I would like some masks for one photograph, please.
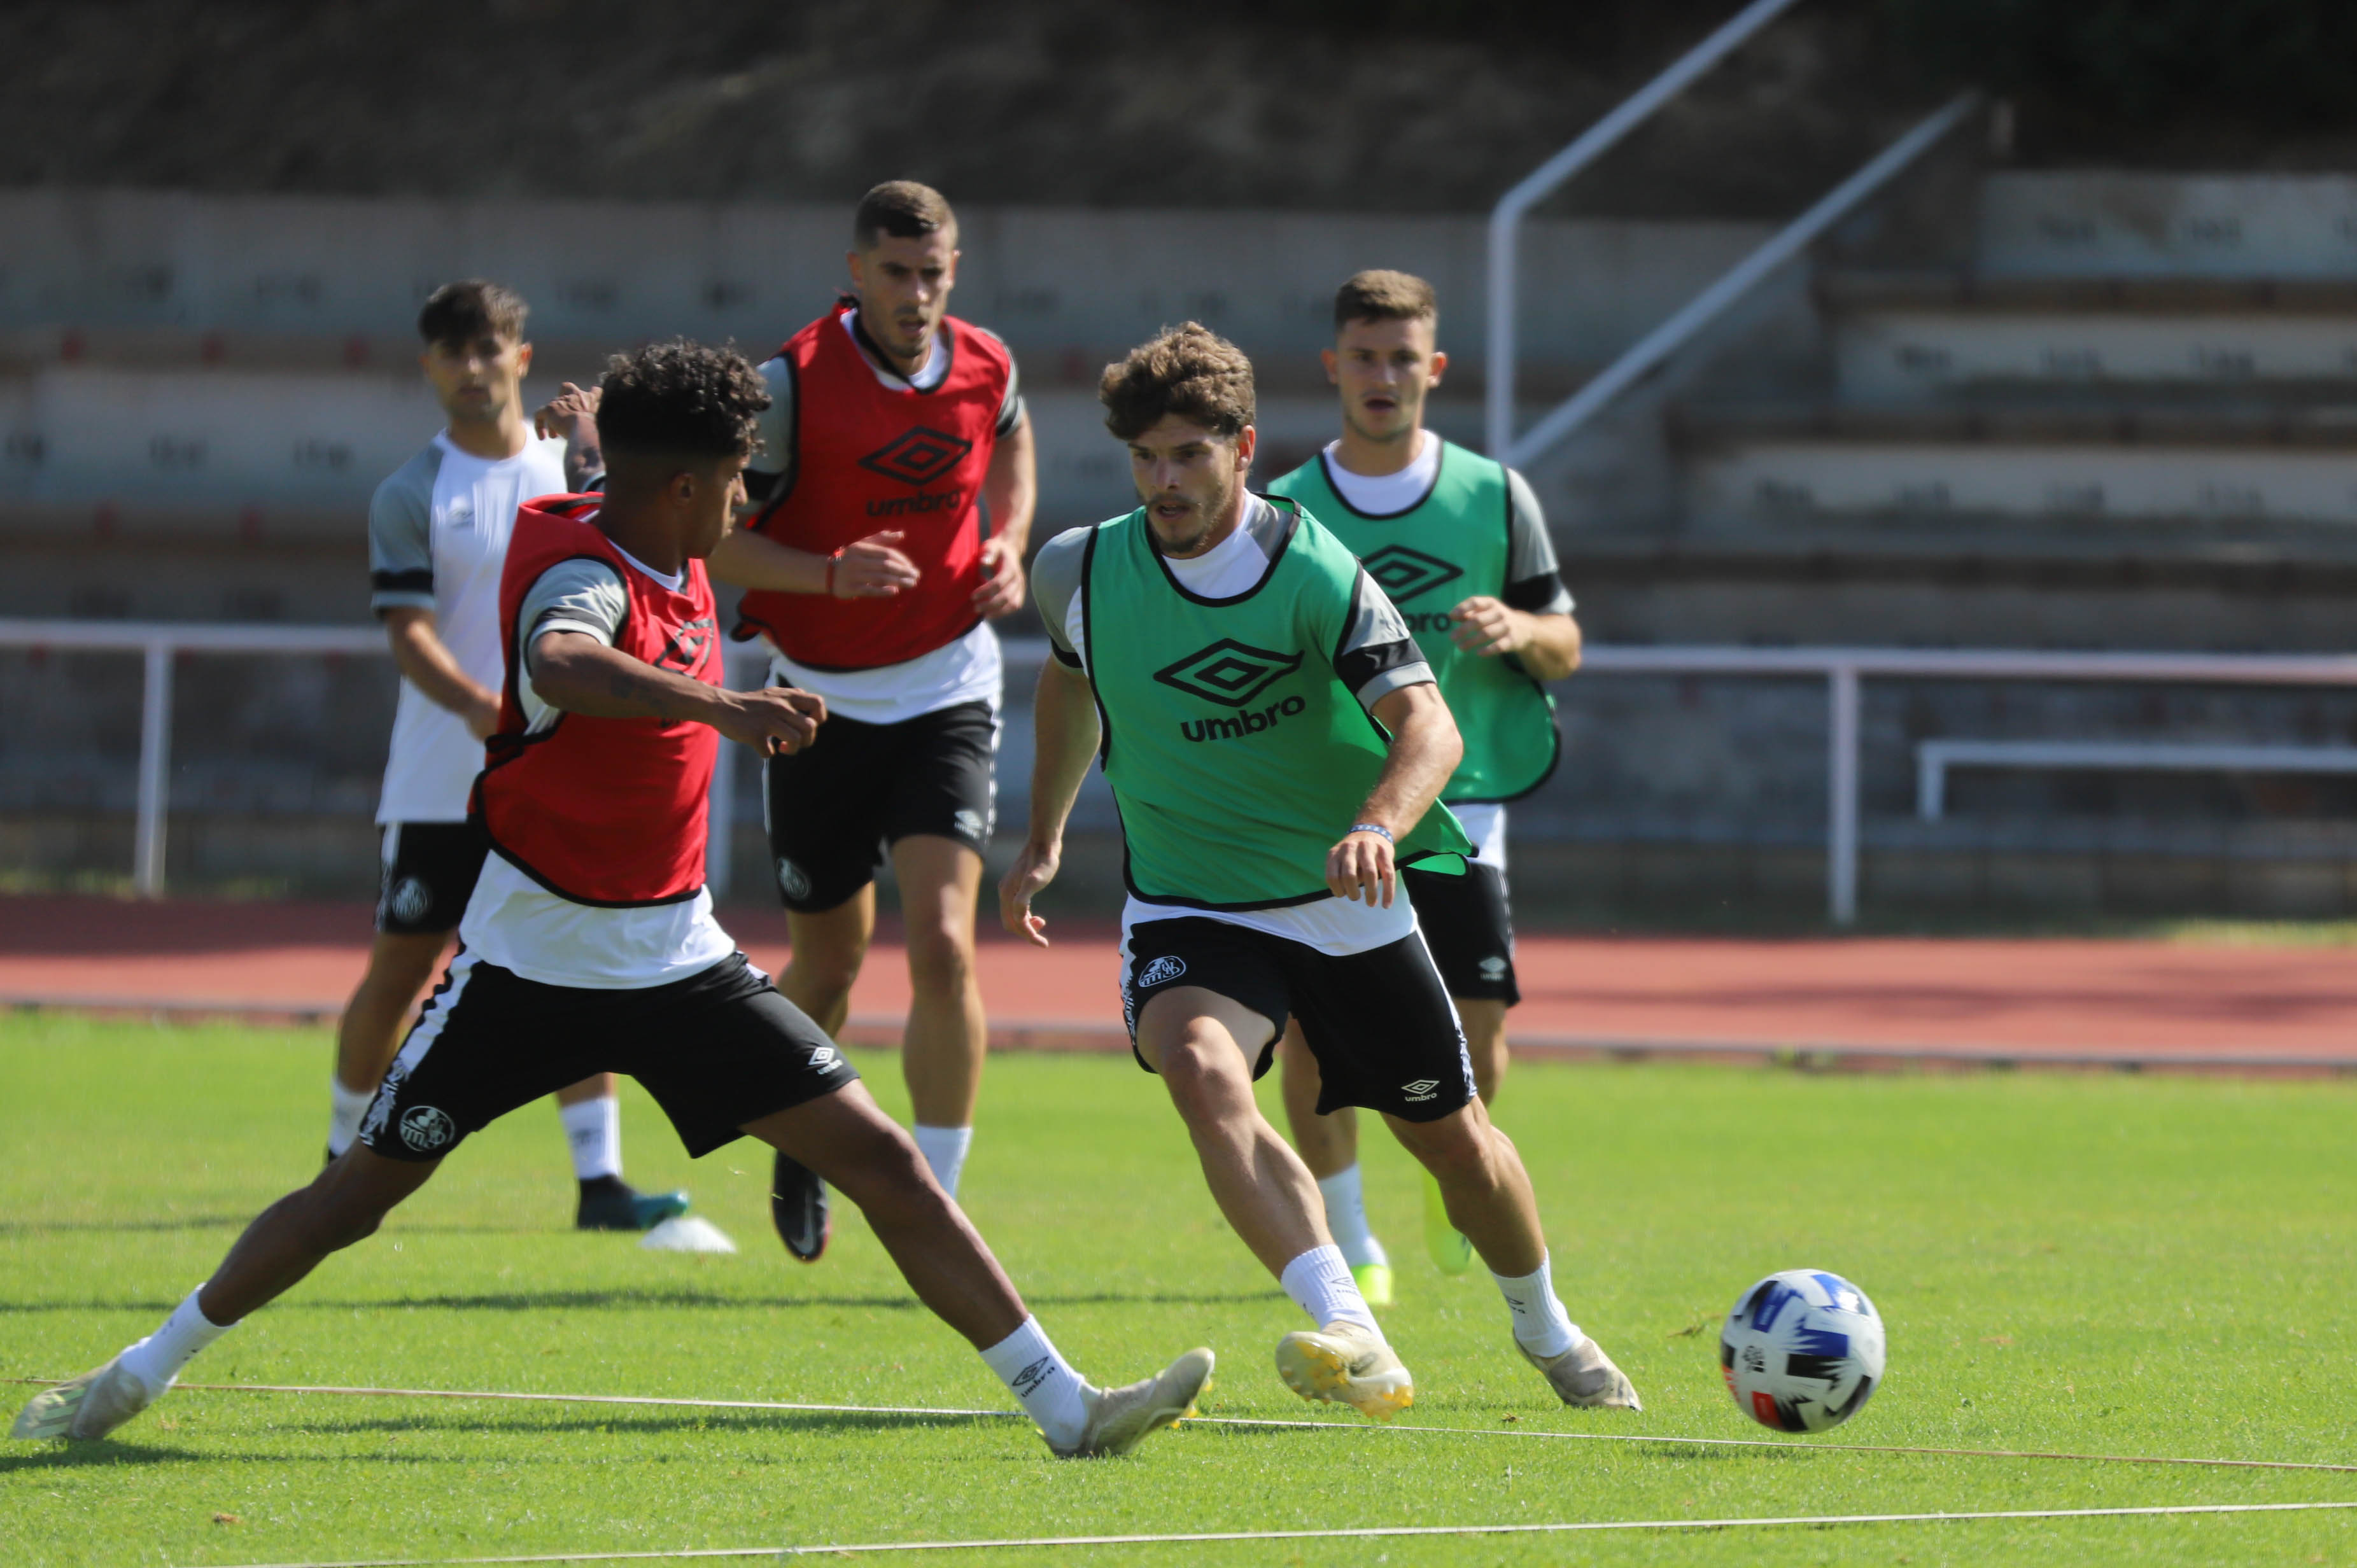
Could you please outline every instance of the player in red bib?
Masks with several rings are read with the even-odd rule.
[[[714,576],[746,587],[736,635],[761,635],[774,654],[772,681],[823,695],[831,721],[811,747],[769,761],[763,785],[772,870],[789,917],[791,959],[779,987],[827,1030],[840,1029],[876,923],[874,879],[889,853],[904,918],[912,993],[901,1055],[920,1145],[941,1184],[954,1196],[970,1142],[986,1028],[974,968],[975,912],[985,851],[993,827],[1001,660],[988,619],[1019,609],[1036,483],[1031,436],[1011,355],[996,336],[945,314],[958,263],[956,219],[937,191],[899,180],[869,190],[855,215],[850,295],[797,333],[760,369],[772,397],[746,478],[755,512],[711,557]],[[783,1155],[774,1168],[772,1219],[792,1254],[814,1261],[827,1241],[825,1187]],[[544,427],[587,437],[586,399],[564,399],[543,413]]]
[[[603,436],[612,456],[606,495],[544,498],[519,510],[500,585],[505,667],[498,723],[472,802],[491,850],[460,924],[460,950],[384,1079],[352,1145],[309,1186],[270,1207],[157,1330],[91,1372],[34,1397],[11,1429],[16,1437],[102,1437],[163,1395],[192,1356],[342,1249],[364,1239],[467,1137],[507,1112],[597,1071],[629,1072],[653,1095],[694,1157],[749,1133],[793,1157],[852,1197],[920,1300],[979,1349],[1062,1456],[1122,1453],[1183,1413],[1212,1369],[1209,1350],[1189,1351],[1158,1376],[1118,1390],[1097,1391],[1063,1361],[907,1133],[880,1111],[832,1041],[748,962],[715,920],[704,881],[708,786],[722,736],[777,755],[802,750],[822,729],[824,702],[802,691],[728,692],[720,682],[715,599],[702,563],[726,533],[766,392],[753,368],[733,354],[673,341],[612,361],[602,386]]]

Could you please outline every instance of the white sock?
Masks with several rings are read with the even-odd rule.
[[[1514,1339],[1534,1355],[1545,1359],[1565,1353],[1580,1341],[1581,1330],[1572,1322],[1551,1284],[1551,1260],[1544,1257],[1537,1270],[1523,1277],[1492,1276],[1512,1311]]]
[[[974,1130],[971,1126],[947,1127],[919,1124],[912,1128],[915,1141],[938,1183],[952,1198],[956,1197],[963,1167],[973,1140]]]
[[[576,1178],[585,1182],[605,1177],[619,1178],[622,1173],[621,1143],[618,1098],[608,1096],[560,1107],[560,1116],[570,1144]]]
[[[1082,1394],[1088,1385],[1054,1348],[1035,1318],[1028,1316],[1021,1326],[1005,1339],[979,1352],[985,1361],[1016,1396],[1052,1445],[1068,1446],[1079,1441],[1084,1432],[1087,1416]]]
[[[1329,1229],[1347,1262],[1353,1267],[1388,1264],[1387,1253],[1371,1230],[1365,1212],[1360,1165],[1355,1163],[1333,1176],[1317,1179],[1323,1198]]]
[[[1338,1321],[1354,1323],[1374,1332],[1380,1341],[1383,1337],[1357,1284],[1339,1247],[1329,1245],[1307,1251],[1287,1263],[1280,1276],[1284,1291],[1321,1326]]]
[[[179,1372],[196,1355],[235,1325],[216,1325],[207,1319],[197,1303],[202,1285],[188,1294],[158,1329],[121,1354],[122,1366],[145,1384],[151,1397],[160,1397],[175,1381]]]
[[[374,1088],[364,1090],[350,1090],[331,1075],[331,1118],[328,1146],[331,1157],[340,1155],[355,1139],[361,1123],[376,1092]]]

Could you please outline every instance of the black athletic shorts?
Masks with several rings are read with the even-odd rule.
[[[995,758],[998,725],[990,704],[977,700],[887,725],[829,716],[810,746],[790,756],[771,757],[765,763],[764,817],[777,884],[786,908],[809,914],[836,908],[873,881],[889,845],[910,835],[941,835],[984,853],[995,823]]]
[[[636,1079],[662,1106],[692,1158],[734,1141],[744,1124],[834,1091],[859,1077],[830,1039],[739,953],[683,980],[637,990],[588,989],[545,985],[476,959],[462,948],[410,1032],[362,1121],[359,1138],[379,1155],[407,1161],[436,1160],[499,1116],[604,1070]]]
[[[1512,1007],[1521,1001],[1514,968],[1514,943],[1506,876],[1502,868],[1473,859],[1460,876],[1402,867],[1401,879],[1450,997],[1461,1000],[1497,1000]]]
[[[1334,957],[1295,940],[1204,917],[1187,916],[1135,924],[1124,944],[1123,1000],[1134,1050],[1138,1015],[1158,992],[1175,985],[1200,987],[1232,999],[1269,1019],[1275,1029],[1253,1069],[1255,1079],[1267,1071],[1289,1015],[1297,1017],[1321,1074],[1319,1113],[1352,1104],[1418,1122],[1437,1120],[1467,1105],[1476,1093],[1461,1023],[1424,941],[1416,934],[1365,952]]]
[[[488,838],[479,822],[394,822],[381,829],[382,882],[375,925],[380,932],[400,935],[448,933],[457,927],[470,899],[488,852]]]

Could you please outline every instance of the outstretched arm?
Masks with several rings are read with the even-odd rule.
[[[845,547],[832,556],[786,546],[738,524],[727,531],[708,560],[707,568],[713,577],[750,588],[844,598],[892,597],[917,582],[920,575],[912,561],[896,547],[906,536],[901,531],[878,532]]]
[[[1393,691],[1375,702],[1373,714],[1392,736],[1383,771],[1352,822],[1385,828],[1392,837],[1370,832],[1351,832],[1329,850],[1327,881],[1333,895],[1390,908],[1396,886],[1395,841],[1407,835],[1433,806],[1461,758],[1464,747],[1453,717],[1434,683],[1422,682]]]
[[[544,703],[565,712],[597,717],[651,717],[669,722],[699,722],[766,755],[786,755],[809,743],[825,715],[823,700],[791,687],[737,693],[645,663],[580,632],[551,630],[534,639],[529,674],[533,689]]]
[[[1101,729],[1087,675],[1051,656],[1044,662],[1035,695],[1035,755],[1027,835],[1016,863],[1003,879],[999,893],[1004,928],[1040,947],[1048,946],[1044,919],[1031,913],[1031,901],[1058,874],[1064,827],[1082,782],[1100,744]]]

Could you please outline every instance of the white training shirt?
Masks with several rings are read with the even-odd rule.
[[[498,606],[501,573],[518,508],[524,500],[565,491],[562,440],[533,441],[516,456],[490,460],[463,452],[444,433],[378,488],[371,507],[371,608],[414,607],[433,610],[438,636],[467,676],[496,693],[504,680]],[[484,749],[458,714],[434,703],[404,678],[401,685],[377,820],[378,823],[464,822],[472,781],[483,766]]]
[[[1429,432],[1420,429],[1415,435],[1419,446],[1415,456],[1406,467],[1394,474],[1364,476],[1344,467],[1340,439],[1326,446],[1326,477],[1349,507],[1371,517],[1393,517],[1421,505],[1437,485],[1444,443]]]
[[[489,855],[458,930],[460,942],[475,957],[540,983],[587,989],[640,989],[689,977],[731,956],[737,944],[716,922],[708,888],[681,902],[630,908],[606,908],[579,904],[546,890],[494,849]],[[527,678],[519,682],[519,697],[532,732],[543,731],[559,717],[530,683],[530,653],[539,638],[558,631],[583,633],[612,647],[628,612],[628,593],[613,568],[599,560],[574,559],[553,565],[528,591],[520,608],[514,637]],[[676,592],[684,575],[662,575],[620,551],[631,568]]]

